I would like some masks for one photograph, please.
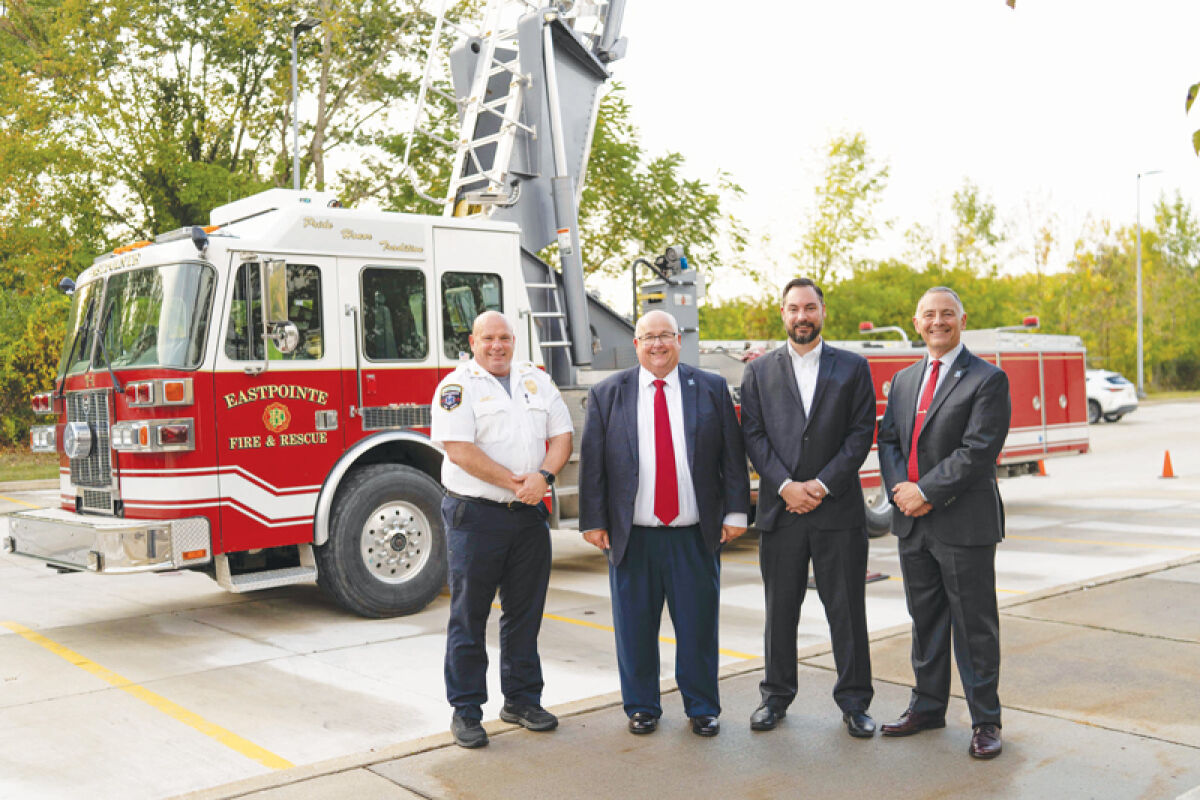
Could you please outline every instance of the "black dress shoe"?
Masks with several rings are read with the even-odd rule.
[[[925,730],[942,728],[946,727],[944,715],[931,712],[918,712],[909,707],[898,720],[892,723],[886,723],[881,726],[881,733],[885,736],[906,736],[918,733]]]
[[[872,738],[876,729],[875,721],[864,711],[851,711],[843,713],[843,720],[847,727],[849,733],[852,737],[859,738]]]
[[[777,726],[778,722],[786,716],[786,711],[781,709],[777,710],[769,704],[765,703],[757,708],[753,713],[750,719],[750,724],[751,730],[758,731],[765,731],[772,730]]]
[[[647,734],[652,733],[657,729],[658,723],[658,719],[649,712],[640,712],[635,712],[629,717],[628,726],[631,733],[638,734]]]
[[[999,726],[989,723],[984,723],[975,726],[970,745],[969,752],[972,757],[980,759],[989,759],[994,758],[1002,752],[1002,740]]]
[[[718,717],[713,715],[703,715],[691,718],[691,724],[693,733],[700,736],[709,737],[715,736],[719,733],[720,725]]]

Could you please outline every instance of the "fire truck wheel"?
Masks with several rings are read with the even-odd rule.
[[[871,538],[877,538],[885,535],[890,532],[892,506],[882,486],[863,490],[864,496],[864,506],[868,533]]]
[[[411,467],[393,464],[376,464],[360,467],[349,473],[339,488],[332,507],[329,540],[315,550],[319,585],[345,608],[365,617],[378,618],[405,615],[422,610],[437,596],[446,581],[447,551],[440,510],[442,495],[441,487],[428,475]]]
[[[1098,402],[1094,400],[1088,400],[1088,422],[1091,424],[1095,424],[1099,422],[1101,418],[1101,408]]]

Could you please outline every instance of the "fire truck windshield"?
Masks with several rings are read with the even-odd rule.
[[[104,368],[161,367],[192,369],[200,365],[211,314],[216,276],[211,266],[195,263],[184,263],[119,272],[84,286],[76,294],[67,347],[74,345],[65,368],[67,372]],[[96,328],[103,324],[103,347],[95,347]],[[112,364],[105,364],[106,354]]]

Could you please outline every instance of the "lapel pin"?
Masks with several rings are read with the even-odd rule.
[[[687,383],[688,383],[689,386],[694,386],[695,384],[693,379],[688,379]]]
[[[953,375],[954,378],[960,378],[962,374],[962,370],[957,370]]]

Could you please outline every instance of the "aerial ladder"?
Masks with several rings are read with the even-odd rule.
[[[604,352],[607,360],[597,366],[618,367],[616,352],[630,349],[630,323],[585,292],[577,216],[602,89],[609,76],[608,65],[623,56],[627,44],[619,35],[625,0],[582,0],[541,5],[527,0],[488,0],[475,23],[459,20],[444,0],[434,23],[403,163],[420,196],[442,206],[445,216],[481,216],[518,223],[521,231],[522,265],[532,309],[527,323],[536,329],[547,369],[560,385],[576,384],[575,368],[593,366],[595,351]],[[414,142],[423,139],[447,150],[451,165],[444,196],[436,197],[419,179],[411,161]],[[547,265],[536,254],[550,244],[557,243],[561,272]]]

